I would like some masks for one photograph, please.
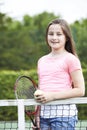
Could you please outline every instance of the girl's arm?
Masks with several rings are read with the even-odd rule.
[[[71,76],[73,84],[73,88],[62,92],[57,93],[57,91],[54,95],[53,93],[53,98],[54,100],[59,99],[71,98],[76,97],[84,96],[85,94],[85,85],[83,75],[81,70],[78,70],[73,72],[72,71]]]

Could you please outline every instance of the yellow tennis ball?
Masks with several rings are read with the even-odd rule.
[[[38,96],[42,94],[44,92],[41,90],[36,90],[34,94],[34,96]]]

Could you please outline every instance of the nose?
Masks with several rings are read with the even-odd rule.
[[[53,37],[54,40],[58,38],[56,34],[54,34]]]

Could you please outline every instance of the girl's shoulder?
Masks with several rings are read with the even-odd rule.
[[[69,68],[74,69],[81,69],[81,63],[78,57],[70,53],[67,53],[65,60]]]
[[[78,57],[77,56],[73,54],[68,52],[66,55],[67,60],[71,60],[69,61],[74,60],[79,60],[80,61]]]
[[[49,54],[45,55],[40,58],[39,58],[38,62],[45,60],[49,57]]]
[[[61,64],[66,66],[70,68],[75,67],[76,67],[76,66],[81,68],[81,64],[79,58],[75,55],[69,52],[65,52],[61,57],[56,59],[57,62],[55,63],[59,63],[60,61]]]

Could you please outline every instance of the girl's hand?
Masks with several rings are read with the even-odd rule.
[[[45,103],[53,100],[53,92],[46,92],[39,90],[37,90],[34,95],[36,101],[41,103]]]

